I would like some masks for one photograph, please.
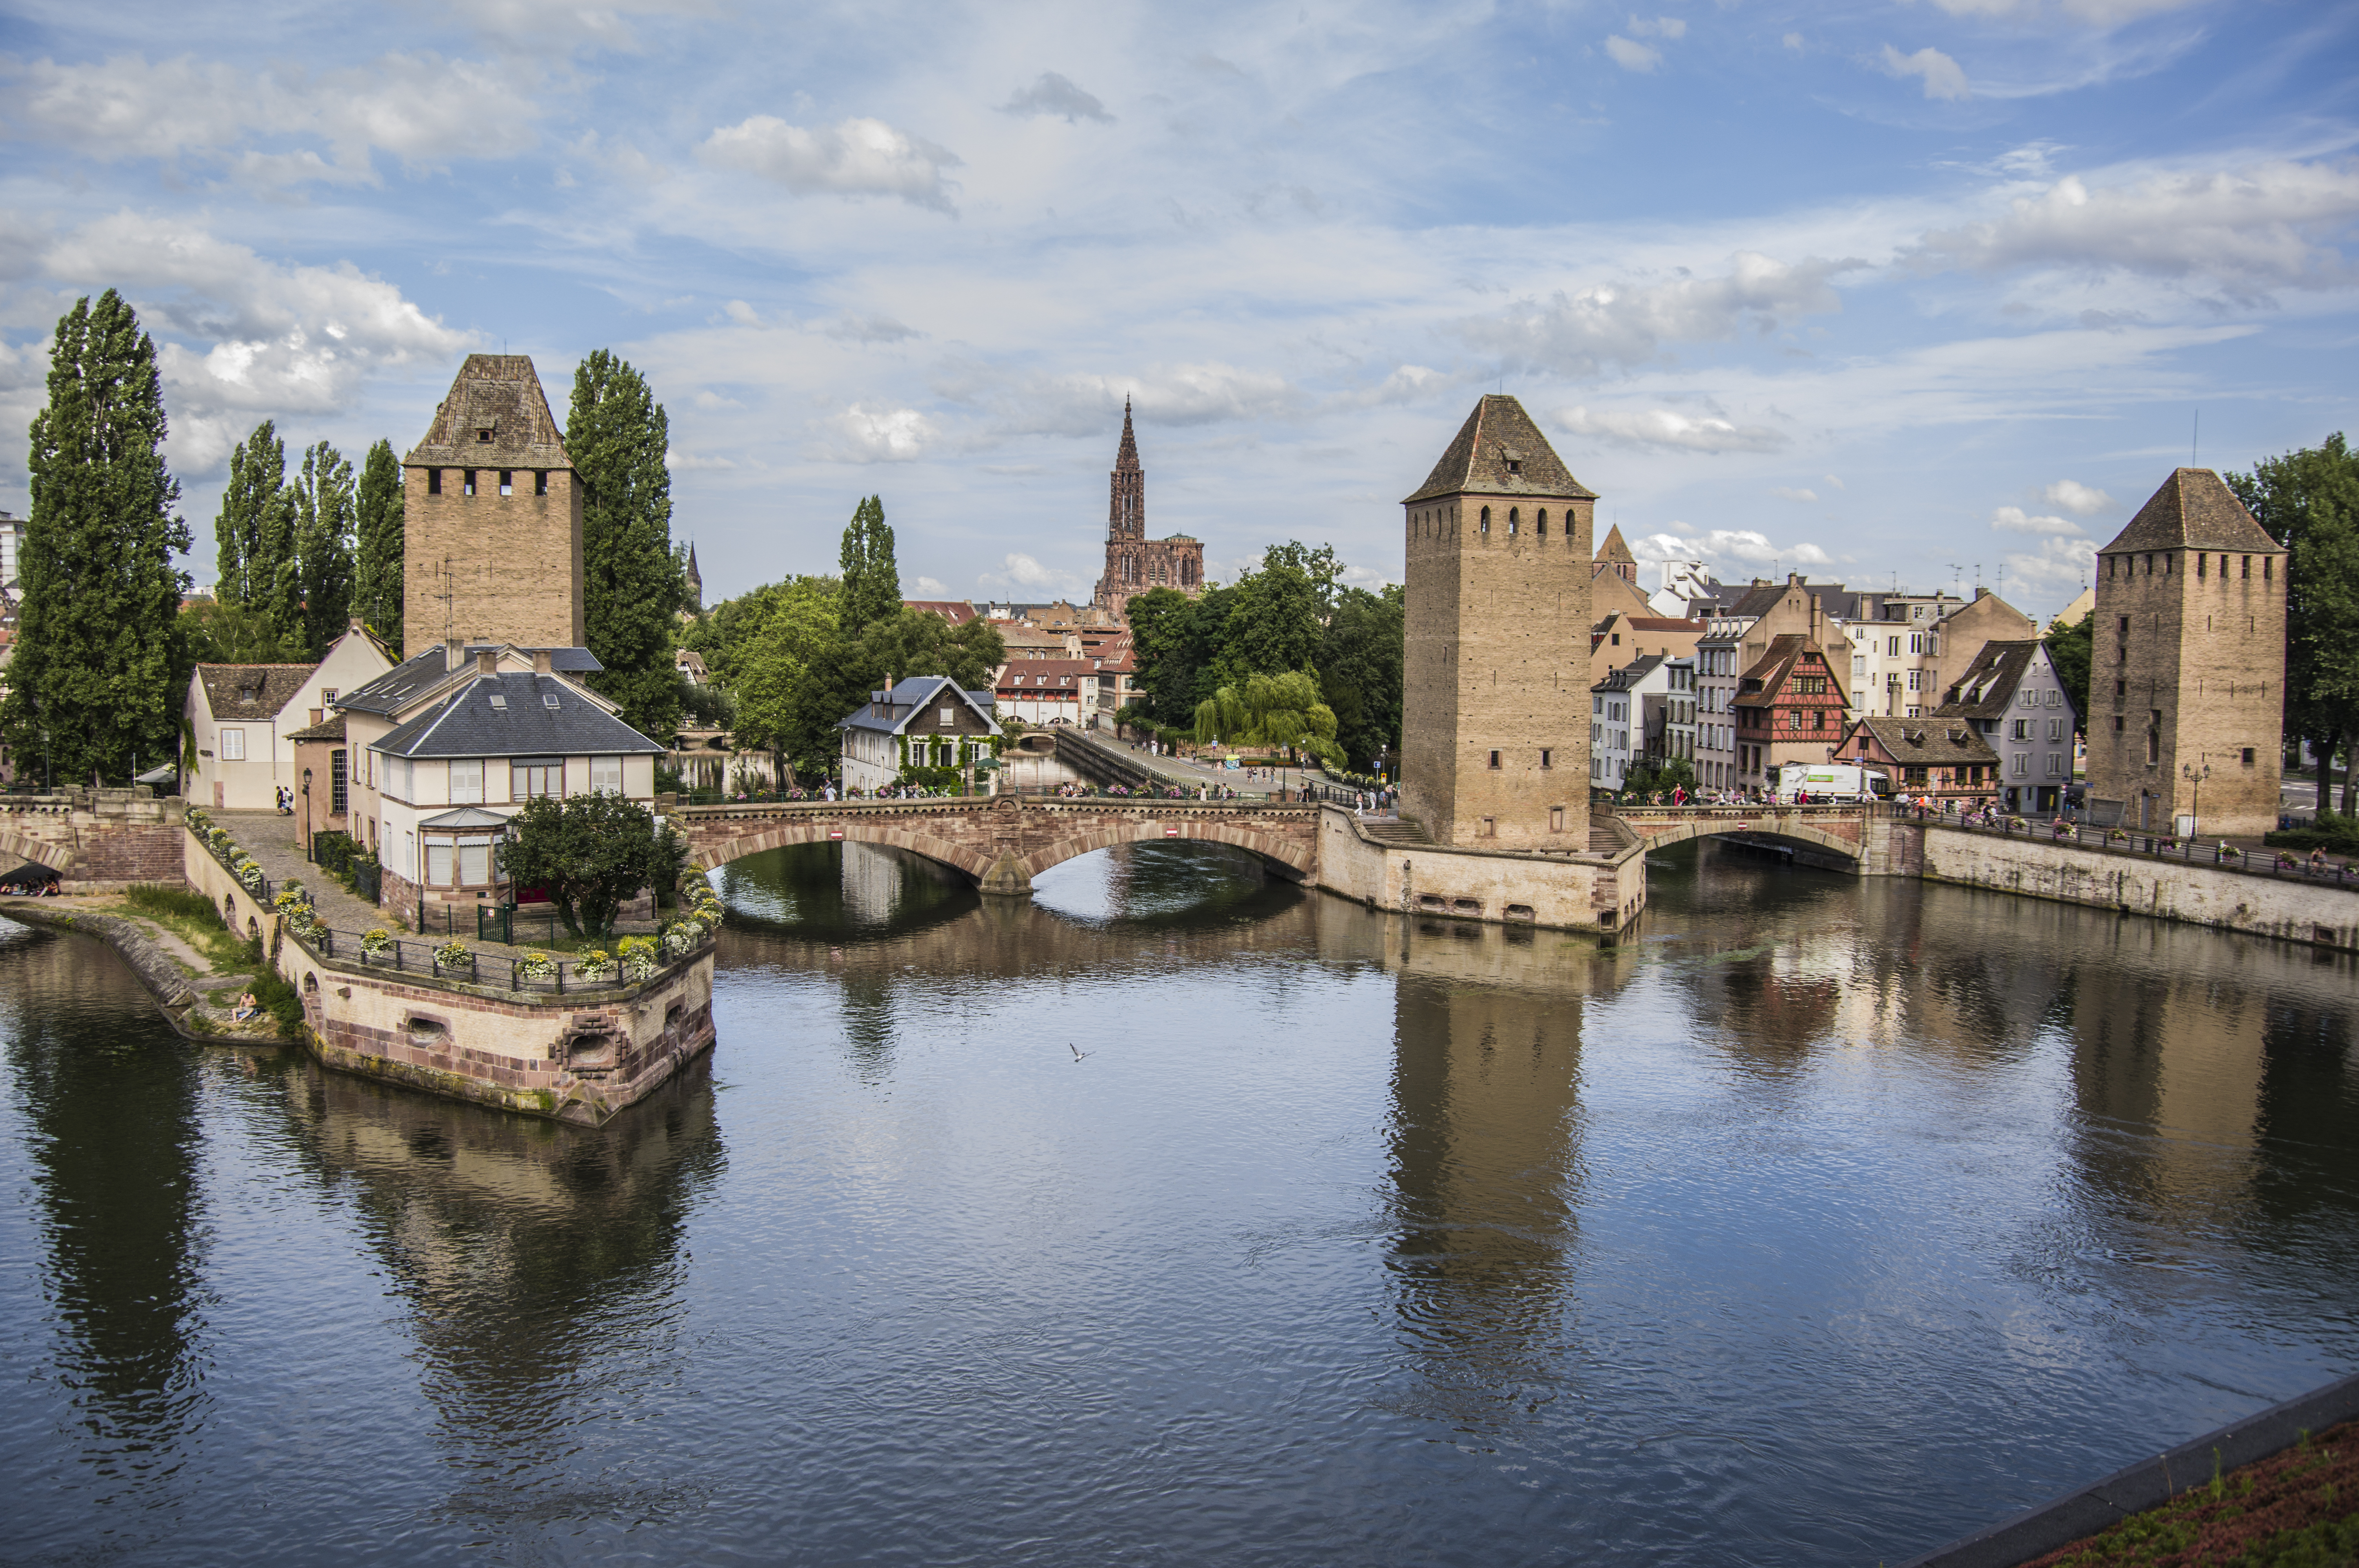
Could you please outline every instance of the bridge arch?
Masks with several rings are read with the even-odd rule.
[[[1314,870],[1310,847],[1227,821],[1180,816],[1136,822],[1115,822],[1055,841],[1017,860],[1027,880],[1059,864],[1089,853],[1130,843],[1196,841],[1223,845],[1251,854],[1288,881],[1305,881]]]
[[[1856,840],[1832,834],[1791,811],[1765,811],[1757,814],[1712,815],[1621,813],[1621,819],[1651,847],[1674,845],[1694,839],[1719,837],[1742,837],[1775,839],[1831,854],[1857,864],[1864,860],[1866,822],[1857,817],[1862,838]]]
[[[19,860],[34,862],[61,873],[71,870],[73,856],[71,848],[27,837],[0,828],[0,854],[15,855]]]
[[[887,821],[866,822],[854,818],[836,817],[817,820],[771,819],[761,826],[726,836],[695,835],[695,860],[706,870],[713,870],[732,860],[772,849],[833,841],[858,842],[900,849],[953,869],[979,884],[989,874],[993,862],[966,847]]]

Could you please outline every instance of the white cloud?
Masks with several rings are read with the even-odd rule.
[[[1669,40],[1683,38],[1688,24],[1680,18],[1661,16],[1649,21],[1632,15],[1628,20],[1627,30],[1636,37],[1656,37]]]
[[[2065,478],[2047,486],[2042,493],[2045,500],[2078,516],[2087,516],[2114,506],[2113,498],[2104,492]]]
[[[1570,434],[1633,448],[1710,453],[1775,450],[1788,444],[1788,437],[1776,428],[1756,425],[1741,426],[1717,414],[1693,414],[1676,408],[1595,409],[1577,405],[1556,414],[1557,424]]]
[[[1797,53],[1802,52],[1805,46],[1803,36],[1798,32],[1788,32],[1782,36],[1781,43],[1785,49]]]
[[[453,18],[481,34],[541,54],[569,54],[573,49],[592,47],[623,51],[637,51],[640,43],[625,18],[634,16],[690,16],[710,15],[716,8],[706,0],[452,0],[448,8]]]
[[[1770,565],[1815,566],[1832,565],[1832,557],[1817,545],[1807,542],[1778,546],[1759,531],[1719,529],[1697,534],[1661,532],[1650,535],[1632,544],[1633,554],[1642,561],[1729,560],[1756,566]],[[1674,522],[1669,527],[1680,530],[1685,525]]]
[[[919,458],[937,437],[936,427],[917,410],[906,407],[871,407],[856,403],[826,423],[835,439],[828,445],[828,455],[841,460],[855,462],[906,461]]]
[[[1669,342],[1725,340],[1748,328],[1764,334],[1789,319],[1840,311],[1842,302],[1829,282],[1832,276],[1867,265],[1855,259],[1828,261],[1814,256],[1789,265],[1752,251],[1735,254],[1722,276],[1699,277],[1685,273],[1671,281],[1647,286],[1603,284],[1554,296],[1546,305],[1526,302],[1499,316],[1458,322],[1457,331],[1476,347],[1506,354],[1512,361],[1576,375],[1592,375],[1609,364],[1633,365],[1656,358]]]
[[[727,470],[735,469],[740,465],[725,458],[685,452],[676,448],[667,449],[664,466],[670,471]]]
[[[1625,70],[1638,73],[1651,73],[1660,65],[1662,58],[1659,49],[1616,35],[1607,37],[1604,47],[1609,57]]]
[[[1774,487],[1771,493],[1784,499],[1799,503],[1815,503],[1820,499],[1814,491],[1805,488]]]
[[[97,65],[60,65],[45,59],[5,69],[21,85],[16,115],[29,129],[100,160],[153,157],[172,165],[194,161],[264,185],[377,183],[371,151],[383,149],[415,168],[458,157],[498,158],[532,146],[538,109],[530,93],[533,79],[514,70],[423,54],[393,53],[363,68],[310,76],[299,70],[252,70],[186,57],[151,63],[138,56],[117,57]],[[245,145],[256,136],[317,144],[264,150]]]
[[[1844,481],[1832,472],[1822,475],[1823,481],[1839,492],[1848,489]]]
[[[2008,553],[2004,558],[2007,579],[2028,586],[2033,591],[2062,594],[2087,583],[2094,560],[2094,544],[2083,537],[2050,536],[2040,539],[2035,551]]]
[[[866,344],[897,342],[923,336],[921,332],[885,315],[854,316],[846,314],[833,319],[822,329],[827,336],[843,341]]]
[[[1060,598],[1078,600],[1086,599],[1093,585],[1070,571],[1049,568],[1029,554],[1011,552],[1005,555],[1000,569],[981,574],[979,582],[988,594],[1021,600]]]
[[[1000,113],[1021,116],[1062,116],[1069,124],[1082,119],[1112,124],[1114,119],[1100,100],[1058,72],[1043,72],[1032,85],[1015,93],[1008,103],[1000,106]]]
[[[1992,527],[2006,531],[2037,535],[2080,535],[2082,531],[2078,524],[2060,516],[2029,514],[2018,507],[2008,505],[1995,508],[1990,520]]]
[[[949,597],[948,584],[929,576],[918,576],[910,585],[915,590],[914,597],[924,599],[945,599]]]
[[[2158,175],[2133,184],[2093,189],[2078,177],[2067,177],[2037,195],[2015,199],[2001,218],[1928,233],[1909,255],[1920,267],[1951,266],[1987,271],[2045,264],[2118,269],[2168,278],[2208,276],[2238,294],[2267,287],[2329,287],[2349,285],[2354,272],[2335,242],[2359,214],[2359,163],[2277,161],[2241,168]]]
[[[1922,77],[1925,96],[1929,100],[1965,100],[1973,95],[1964,71],[1952,58],[1930,46],[1906,57],[1889,44],[1883,45],[1879,59],[1882,70],[1895,78]]]
[[[1295,411],[1302,397],[1284,376],[1215,362],[1154,367],[1130,376],[1086,373],[1027,378],[1003,384],[988,373],[977,374],[970,384],[942,386],[943,395],[986,404],[994,411],[993,427],[1001,433],[1099,435],[1118,421],[1125,395],[1131,397],[1138,418],[1164,426],[1189,426],[1268,418]]]
[[[718,128],[696,149],[699,159],[712,167],[746,171],[771,180],[797,194],[885,195],[945,212],[954,211],[943,171],[961,163],[949,150],[871,118],[848,118],[832,126],[805,128],[766,114],[756,114],[734,126]]]

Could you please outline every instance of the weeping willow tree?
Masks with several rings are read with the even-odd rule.
[[[1330,766],[1341,766],[1344,758],[1335,741],[1338,721],[1332,710],[1321,701],[1317,674],[1299,670],[1274,676],[1255,674],[1241,686],[1223,686],[1196,708],[1195,738],[1200,744],[1236,743],[1250,746],[1290,747],[1310,752]]]

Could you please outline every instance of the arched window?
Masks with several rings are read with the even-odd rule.
[[[1480,515],[1480,531],[1486,535],[1490,525],[1490,509],[1486,506],[1481,509]]]
[[[1538,510],[1536,517],[1537,535],[1543,538],[1547,537],[1548,526],[1548,514],[1545,508]]]
[[[1519,508],[1510,508],[1507,532],[1510,536],[1515,536],[1519,533],[1520,518]]]

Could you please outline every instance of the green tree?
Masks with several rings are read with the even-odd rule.
[[[842,601],[838,619],[847,635],[856,635],[871,623],[897,613],[902,607],[893,532],[886,524],[880,496],[872,496],[861,502],[842,535],[841,552]]]
[[[1255,675],[1238,685],[1222,687],[1200,706],[1195,716],[1194,733],[1198,744],[1234,743],[1250,746],[1288,747],[1307,751],[1330,765],[1342,766],[1344,759],[1335,744],[1336,716],[1320,698],[1316,672],[1296,671],[1275,676]]]
[[[271,421],[265,420],[233,451],[231,473],[216,524],[219,599],[252,611],[267,630],[281,659],[297,660],[303,656],[307,630],[303,619],[301,568],[297,547],[297,498],[286,481],[286,449]]]
[[[353,468],[329,442],[321,441],[304,450],[300,473],[292,492],[295,521],[294,546],[299,572],[306,657],[323,657],[329,645],[346,631],[351,618],[354,579],[353,537],[356,501]]]
[[[190,547],[189,529],[173,509],[179,494],[160,451],[168,428],[154,345],[127,303],[110,288],[94,304],[85,296],[57,323],[45,406],[31,423],[27,464],[32,499],[19,568],[24,592],[0,723],[20,759],[47,752],[56,774],[71,780],[128,776],[136,756],[143,766],[170,758],[177,749],[185,673],[178,617],[187,579],[173,565],[174,553]]]
[[[179,624],[187,660],[191,664],[251,664],[281,662],[285,652],[276,633],[258,612],[217,600],[195,601],[180,614]]]
[[[530,799],[510,818],[511,836],[499,846],[503,871],[521,886],[545,888],[571,935],[603,937],[611,934],[622,903],[647,888],[664,868],[665,853],[656,837],[652,815],[644,807],[613,793],[599,792],[562,798],[545,796]]]
[[[1237,589],[1210,585],[1193,600],[1174,589],[1160,587],[1131,600],[1128,609],[1139,686],[1147,695],[1147,705],[1158,725],[1180,730],[1192,726],[1197,708],[1224,684],[1226,633]]]
[[[734,661],[734,687],[737,702],[736,740],[742,748],[768,750],[801,769],[826,768],[840,751],[833,728],[861,700],[857,695],[839,705],[838,695],[849,687],[858,692],[859,672],[846,670],[837,616],[841,601],[840,584],[832,578],[799,577],[777,585],[759,628]]]
[[[2287,733],[2310,741],[2319,755],[2319,805],[2328,806],[2333,752],[2359,746],[2359,456],[2338,431],[2319,446],[2258,462],[2250,474],[2228,473],[2224,480],[2265,530],[2288,549],[2286,720]],[[2353,814],[2354,785],[2346,769],[2342,812]]]
[[[2068,625],[2060,618],[2049,625],[2045,642],[2058,679],[2074,704],[2081,733],[2086,734],[2093,652],[2094,613],[2093,610],[2075,625]]]
[[[583,490],[583,605],[587,646],[605,668],[591,683],[618,704],[626,721],[649,737],[668,737],[676,730],[679,702],[673,656],[678,612],[684,601],[680,558],[670,543],[671,506],[666,461],[669,419],[641,374],[627,362],[601,348],[577,366],[566,432],[566,446]]]
[[[1331,547],[1313,553],[1292,542],[1268,547],[1260,568],[1244,574],[1230,590],[1230,606],[1217,661],[1231,680],[1254,674],[1275,675],[1310,666],[1319,654],[1327,608],[1332,605],[1333,557]]]
[[[355,508],[355,553],[353,611],[400,658],[403,640],[405,547],[405,498],[402,471],[388,440],[379,438],[367,452],[358,481]]]
[[[716,604],[684,628],[679,645],[700,654],[714,683],[732,687],[742,678],[744,661],[767,622],[788,596],[793,582],[825,583],[825,591],[832,597],[838,590],[836,579],[820,578],[765,585]]]
[[[1389,752],[1397,770],[1400,741],[1405,649],[1404,589],[1395,583],[1375,593],[1354,588],[1341,590],[1326,628],[1318,662],[1322,695],[1338,719],[1337,740],[1353,769],[1373,769],[1380,749]]]

